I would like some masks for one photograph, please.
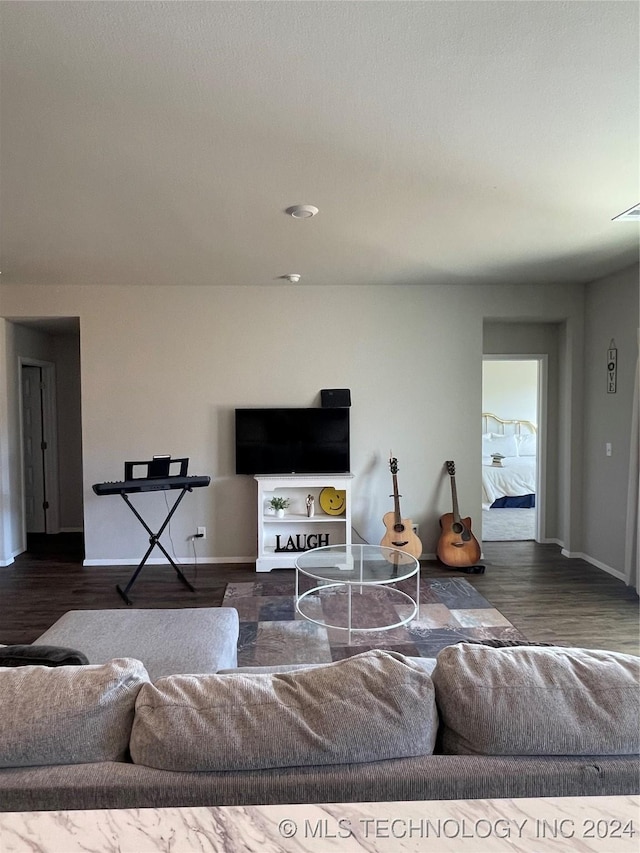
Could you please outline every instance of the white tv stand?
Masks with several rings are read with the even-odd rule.
[[[256,564],[256,572],[266,572],[276,568],[294,568],[296,558],[302,551],[325,545],[351,544],[351,482],[353,474],[325,474],[255,475],[258,487],[257,514],[258,526],[258,553]],[[333,488],[345,493],[344,510],[340,515],[331,515],[324,512],[320,505],[320,492],[326,488]],[[288,498],[290,503],[283,517],[278,517],[268,504],[273,495]],[[308,518],[306,502],[308,494],[314,497],[314,515]]]

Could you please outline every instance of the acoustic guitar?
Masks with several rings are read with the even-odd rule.
[[[481,556],[481,548],[471,531],[471,517],[461,518],[459,512],[455,476],[455,463],[447,460],[446,465],[451,481],[453,512],[442,515],[439,521],[441,529],[441,533],[437,547],[437,556],[443,564],[456,568],[476,566]]]
[[[412,521],[401,517],[397,478],[398,465],[396,457],[390,456],[390,470],[392,475],[393,493],[390,497],[394,497],[394,511],[386,513],[383,517],[383,522],[386,528],[386,532],[380,544],[383,547],[391,548],[401,551],[418,559],[422,552],[422,544],[413,529]],[[411,562],[407,559],[403,560],[402,555],[394,555],[390,561],[397,565],[406,562]]]

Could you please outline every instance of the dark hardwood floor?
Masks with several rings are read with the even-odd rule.
[[[527,541],[484,543],[485,575],[466,574],[445,568],[436,563],[424,562],[422,572],[428,577],[464,577],[530,640],[640,654],[639,600],[637,594],[622,582],[581,560],[563,558],[557,546]],[[126,607],[115,588],[116,583],[126,583],[133,572],[133,567],[82,567],[82,541],[79,535],[63,534],[57,536],[29,537],[29,551],[19,556],[11,566],[0,569],[0,644],[31,643],[69,609],[106,609]],[[252,564],[201,565],[184,567],[185,574],[198,589],[194,594],[181,584],[170,566],[148,566],[143,569],[131,592],[134,608],[167,608],[217,606],[221,604],[227,582],[256,580],[271,583],[294,577],[291,569],[256,575]]]

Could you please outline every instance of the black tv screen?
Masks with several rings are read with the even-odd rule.
[[[350,425],[348,408],[240,408],[235,410],[236,474],[287,474],[294,473],[307,474],[344,473],[350,471]]]

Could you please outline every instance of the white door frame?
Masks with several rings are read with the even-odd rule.
[[[47,444],[44,456],[44,467],[46,487],[46,497],[48,505],[45,515],[45,533],[50,534],[59,533],[59,489],[56,378],[55,363],[19,356],[18,359],[19,417],[20,466],[21,508],[21,551],[27,550],[26,516],[24,454],[22,380],[22,366],[41,367],[44,386],[43,393],[43,429]]]
[[[536,471],[536,486],[535,541],[540,542],[545,542],[546,525],[545,521],[547,458],[547,403],[548,381],[548,354],[541,354],[508,353],[483,355],[483,361],[538,361],[537,402],[537,413],[538,417]]]

